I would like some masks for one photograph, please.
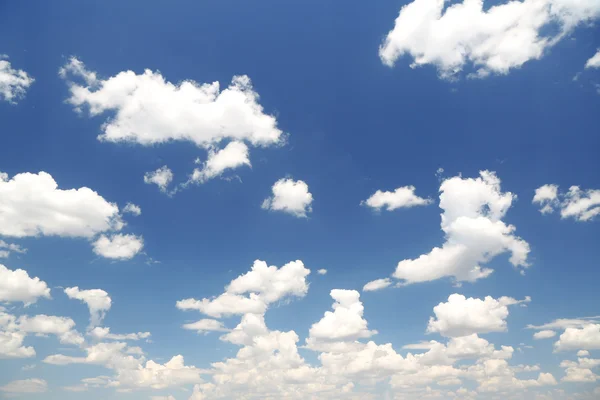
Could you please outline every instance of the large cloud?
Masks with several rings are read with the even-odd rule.
[[[34,79],[24,71],[12,68],[11,63],[6,60],[6,55],[0,55],[0,98],[11,103],[15,103],[23,97],[24,97],[27,90],[34,81]]]
[[[21,269],[11,270],[0,263],[0,302],[22,302],[26,304],[33,304],[41,297],[50,298],[50,290],[45,282],[40,280],[39,277],[31,278],[27,272]]]
[[[467,0],[453,4],[443,0],[415,0],[402,7],[393,27],[380,48],[380,57],[385,64],[392,66],[401,56],[408,55],[413,58],[412,67],[428,64],[436,66],[442,78],[452,78],[470,64],[474,67],[473,76],[484,77],[492,73],[505,75],[512,69],[520,67],[529,60],[540,59],[546,51],[582,23],[592,21],[600,16],[600,3],[595,0],[536,0],[510,1],[494,5],[484,11],[484,2],[480,0]]]

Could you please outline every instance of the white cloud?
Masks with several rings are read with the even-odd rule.
[[[544,330],[534,333],[533,338],[536,340],[552,338],[552,337],[556,336],[556,332],[552,330]]]
[[[600,359],[592,359],[579,357],[577,362],[566,360],[561,363],[560,366],[565,369],[566,374],[561,380],[565,382],[578,382],[576,383],[595,382],[600,380],[600,376],[594,373],[593,370],[600,365]]]
[[[577,356],[580,357],[588,357],[590,355],[589,351],[585,350],[580,350],[579,352],[578,350]]]
[[[527,325],[527,329],[542,330],[564,330],[568,328],[578,328],[586,326],[592,323],[600,323],[600,316],[596,317],[588,317],[572,319],[557,319],[549,323],[543,324],[538,326],[532,325]]]
[[[382,278],[384,279],[378,279],[371,281],[364,285],[362,290],[365,291],[375,291],[383,289],[389,287],[392,283],[391,279],[387,278]]]
[[[166,165],[152,172],[147,172],[144,176],[144,182],[147,184],[156,184],[162,192],[166,192],[168,187],[173,179],[173,173]]]
[[[588,324],[578,328],[568,327],[560,336],[558,341],[554,345],[556,351],[577,350],[583,349],[584,350],[600,350],[600,324]]]
[[[578,221],[588,221],[600,214],[600,190],[583,190],[576,186],[571,186],[568,192],[564,193],[558,193],[558,185],[544,185],[536,190],[536,193],[533,199],[533,204],[538,204],[542,206],[541,210],[542,214],[552,213],[555,208],[560,209],[561,218],[565,219],[571,217]]]
[[[58,189],[57,182],[47,173],[41,172],[37,174],[27,173],[16,174],[10,181],[7,175],[0,173],[0,207],[5,211],[0,214],[0,235],[16,237],[23,237],[43,235],[51,236],[80,237],[90,238],[101,232],[122,228],[117,205],[106,200],[96,192],[86,187],[67,190]]]
[[[273,116],[265,114],[262,107],[258,102],[258,94],[253,90],[250,78],[244,75],[234,77],[230,86],[221,91],[219,83],[201,84],[188,80],[175,84],[169,82],[159,73],[146,69],[142,75],[131,71],[124,71],[104,80],[87,70],[81,61],[73,57],[61,70],[60,74],[68,83],[71,95],[68,101],[78,112],[86,105],[92,117],[109,111],[116,114],[102,125],[101,140],[113,142],[135,142],[145,146],[176,140],[191,141],[200,147],[215,144],[224,139],[245,140],[255,145],[266,146],[282,142],[282,135]],[[80,85],[74,80],[83,80]]]
[[[404,186],[396,189],[392,192],[378,190],[366,200],[361,203],[361,205],[365,205],[378,211],[385,207],[387,211],[392,211],[401,208],[411,208],[411,207],[428,205],[432,203],[431,199],[422,198],[416,195],[414,186]]]
[[[502,219],[510,207],[515,197],[512,193],[502,193],[500,189],[500,181],[493,172],[482,171],[477,179],[456,177],[443,181],[440,187],[440,207],[443,211],[441,218],[441,227],[447,239],[442,247],[434,247],[430,253],[422,255],[416,259],[408,259],[399,262],[392,277],[402,280],[406,284],[436,280],[445,277],[451,277],[458,282],[465,281],[472,282],[489,276],[494,270],[481,266],[504,252],[511,252],[509,262],[516,267],[528,268],[527,257],[530,250],[527,242],[514,235],[515,227],[504,223]]]
[[[93,249],[94,253],[103,257],[112,259],[123,260],[129,260],[139,253],[143,248],[143,237],[130,234],[114,234],[110,236],[102,235],[93,243]]]
[[[148,339],[152,334],[149,332],[143,332],[124,334],[116,334],[110,333],[110,328],[106,327],[96,327],[87,334],[98,340],[129,340],[136,341],[144,339]]]
[[[585,65],[585,67],[586,69],[591,68],[600,68],[600,50],[599,50],[595,53],[596,54],[589,59],[588,59]]]
[[[452,79],[468,65],[472,65],[475,71],[471,76],[483,78],[491,74],[507,74],[511,69],[518,68],[528,61],[541,58],[547,50],[582,23],[594,20],[600,16],[600,4],[595,0],[535,0],[511,1],[495,5],[484,11],[484,1],[465,1],[451,5],[443,0],[415,0],[402,7],[393,27],[380,48],[380,57],[385,64],[392,66],[401,56],[410,55],[413,59],[412,67],[428,64],[434,65],[442,78]],[[556,27],[553,33],[547,28]]]
[[[261,314],[265,312],[268,305],[290,296],[302,297],[306,295],[308,288],[306,278],[310,272],[301,261],[293,261],[279,268],[275,266],[268,266],[265,261],[255,260],[251,271],[233,280],[226,288],[224,293],[213,299],[204,298],[200,301],[195,299],[186,299],[177,302],[177,308],[184,310],[197,310],[207,315],[218,318],[224,315],[239,315],[248,313]],[[248,298],[242,295],[249,293]]]
[[[318,271],[317,269],[317,274],[322,275],[326,275],[328,271],[326,270],[328,269],[319,269]]]
[[[225,328],[221,321],[211,319],[203,319],[193,323],[185,324],[182,326],[184,329],[197,331],[198,333],[202,333],[214,331],[221,332],[226,332],[230,329]]]
[[[203,169],[195,169],[190,179],[191,182],[203,183],[210,179],[214,178],[223,174],[226,170],[238,168],[245,165],[251,167],[251,164],[249,158],[249,150],[247,145],[242,142],[236,141],[232,141],[226,145],[223,149],[216,151],[213,149],[209,149],[208,158],[204,165]]]
[[[112,302],[107,292],[101,289],[81,290],[77,287],[71,287],[64,290],[65,294],[71,299],[77,299],[87,304],[90,314],[90,329],[91,329],[99,325],[105,317],[107,311],[111,309]]]
[[[46,380],[40,379],[26,379],[24,380],[18,380],[10,382],[4,386],[0,386],[0,391],[10,394],[37,393],[45,393],[48,389]]]
[[[35,303],[41,297],[50,298],[50,290],[45,282],[36,277],[31,279],[27,272],[21,269],[11,270],[0,263],[0,302],[24,302],[26,305]]]
[[[137,216],[141,215],[142,212],[140,207],[138,205],[131,203],[127,203],[123,209],[123,213],[129,213],[135,216]]]
[[[19,245],[11,243],[8,243],[0,239],[0,258],[7,258],[13,252],[21,254],[26,254],[27,250]]]
[[[519,301],[509,297],[503,297],[496,299],[488,296],[483,300],[475,298],[468,298],[459,294],[451,294],[446,303],[439,303],[433,310],[436,317],[431,317],[427,329],[428,333],[437,332],[444,336],[451,337],[467,336],[476,333],[502,332],[507,330],[506,319],[509,315],[508,306],[531,301],[527,296],[525,300]]]
[[[51,334],[57,336],[60,340],[60,342],[66,344],[81,345],[84,341],[83,337],[78,332],[74,330],[75,322],[70,318],[64,317],[50,316],[41,314],[32,317],[22,316],[18,318],[14,327],[15,330],[28,334],[38,334],[47,335]]]
[[[15,358],[30,358],[36,355],[35,349],[32,347],[26,347],[22,345],[25,338],[26,334],[21,332],[0,331],[0,359]]]
[[[263,201],[262,208],[266,210],[279,211],[288,213],[297,217],[306,217],[308,213],[312,212],[312,207],[313,197],[309,190],[308,186],[305,182],[300,180],[296,181],[284,178],[279,180],[273,185],[272,190],[273,195]]]
[[[11,103],[15,103],[25,96],[27,90],[34,81],[34,79],[24,71],[12,68],[11,63],[4,58],[8,58],[4,55],[0,55],[0,98]]]

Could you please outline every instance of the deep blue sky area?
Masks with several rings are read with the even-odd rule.
[[[559,211],[543,216],[532,200],[537,187],[556,183],[562,193],[574,184],[585,190],[600,189],[600,94],[600,69],[583,68],[600,44],[598,25],[582,24],[541,56],[507,72],[482,79],[469,79],[470,64],[453,80],[441,79],[433,64],[411,68],[412,55],[403,55],[392,68],[383,64],[377,52],[406,0],[358,1],[299,0],[144,1],[0,1],[0,54],[6,54],[13,68],[25,70],[35,81],[16,105],[0,100],[0,170],[12,177],[21,173],[50,173],[61,189],[88,187],[121,208],[129,201],[142,207],[141,217],[125,216],[127,233],[144,236],[144,251],[127,261],[115,261],[93,254],[88,239],[45,236],[0,239],[21,245],[29,250],[0,261],[10,269],[23,269],[46,282],[52,290],[52,300],[44,299],[25,309],[20,303],[6,308],[17,314],[70,316],[84,334],[90,318],[84,303],[67,299],[61,288],[102,289],[109,293],[113,304],[103,323],[116,333],[152,332],[151,343],[140,342],[148,358],[163,364],[175,355],[184,354],[186,364],[209,369],[211,363],[235,356],[239,346],[219,340],[220,333],[197,334],[180,326],[206,317],[195,311],[180,311],[174,306],[179,299],[217,297],[231,280],[248,271],[257,258],[277,267],[298,259],[311,271],[307,296],[272,304],[264,319],[270,330],[296,331],[303,346],[311,328],[331,307],[330,289],[360,290],[365,319],[378,334],[369,339],[379,344],[391,343],[398,353],[406,355],[401,346],[426,340],[445,341],[439,334],[425,334],[433,307],[455,293],[476,298],[509,296],[516,299],[533,298],[527,307],[511,306],[507,332],[485,335],[492,344],[520,347],[508,364],[539,364],[567,393],[592,392],[598,383],[561,383],[563,359],[576,360],[575,353],[553,354],[552,340],[534,341],[527,324],[539,325],[561,318],[593,317],[600,314],[600,226],[597,218],[587,221],[559,217]],[[196,157],[206,161],[206,150],[183,140],[149,146],[97,140],[111,112],[92,117],[86,112],[76,113],[68,102],[70,88],[57,72],[73,55],[104,80],[123,71],[159,71],[167,82],[219,82],[226,89],[234,75],[249,75],[265,113],[276,116],[278,127],[288,135],[286,145],[250,149],[251,168],[241,168],[229,174],[240,179],[214,179],[168,196],[143,181],[144,174],[167,164],[179,183],[193,170]],[[445,242],[440,226],[439,190],[441,180],[452,177],[476,178],[481,170],[496,171],[503,191],[517,195],[503,221],[516,227],[515,234],[530,243],[529,266],[524,276],[510,264],[507,252],[494,257],[486,266],[495,269],[490,277],[457,287],[449,278],[371,292],[361,291],[366,282],[392,275],[399,261],[416,258]],[[156,389],[144,388],[127,393],[95,388],[86,393],[62,391],[61,387],[77,385],[81,379],[102,375],[113,376],[115,371],[99,365],[53,366],[42,361],[50,354],[85,355],[85,351],[62,345],[55,339],[30,336],[24,343],[37,349],[35,359],[0,359],[0,387],[16,380],[43,379],[49,384],[46,393],[18,395],[42,399],[143,399],[171,395],[178,400],[189,398],[193,384]],[[314,199],[307,219],[260,209],[276,180],[287,177],[307,182]],[[416,186],[416,195],[434,200],[430,206],[376,212],[360,204],[377,190],[388,191],[407,185]],[[300,349],[307,362],[319,366],[318,352]],[[240,316],[221,319],[228,328],[236,327]],[[393,393],[376,386],[374,399]],[[467,380],[462,386],[475,390],[476,384]],[[537,380],[538,372],[523,376]]]

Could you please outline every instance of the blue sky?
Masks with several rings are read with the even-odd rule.
[[[600,186],[599,162],[600,8],[596,1],[528,0],[522,2],[446,3],[431,0],[363,2],[291,1],[142,1],[0,3],[0,111],[3,128],[0,161],[0,396],[39,399],[140,399],[171,400],[283,398],[593,399],[600,395],[600,295],[598,289]]]

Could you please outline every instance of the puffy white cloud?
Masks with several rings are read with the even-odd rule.
[[[600,380],[600,376],[594,373],[592,370],[600,365],[600,359],[592,359],[579,357],[577,362],[566,360],[562,362],[560,366],[565,369],[566,374],[561,380],[565,382],[578,382],[582,383],[587,382],[594,382]]]
[[[475,298],[468,298],[459,294],[451,294],[446,303],[439,303],[433,310],[436,317],[431,317],[427,329],[428,333],[437,332],[444,336],[453,337],[466,336],[475,333],[501,332],[507,330],[506,319],[509,315],[508,306],[522,303],[530,301],[529,296],[525,300],[519,301],[509,297],[503,297],[496,299],[488,296],[483,300]]]
[[[100,289],[80,290],[78,286],[64,289],[65,294],[71,299],[79,300],[85,303],[88,307],[90,314],[90,329],[91,329],[99,325],[105,317],[107,311],[111,309],[112,302],[107,292]]]
[[[317,269],[317,274],[322,275],[326,275],[328,271],[326,270],[328,269],[319,269],[318,271]]]
[[[226,145],[223,149],[216,151],[213,149],[209,149],[208,158],[202,169],[195,169],[191,177],[190,181],[193,182],[203,183],[210,179],[217,177],[223,174],[226,170],[238,168],[245,165],[251,167],[251,164],[249,158],[249,150],[247,145],[242,142],[236,141],[232,141]]]
[[[147,172],[144,176],[144,182],[147,184],[155,184],[159,187],[162,192],[166,192],[168,187],[173,179],[173,173],[166,165],[152,172]]]
[[[284,178],[279,180],[273,185],[272,190],[273,195],[263,201],[262,208],[266,210],[279,211],[291,214],[297,217],[306,217],[308,213],[312,212],[313,195],[309,191],[308,185],[302,180],[295,181],[292,179],[286,179]]]
[[[75,323],[71,318],[45,315],[41,314],[32,317],[22,316],[17,319],[16,323],[12,329],[28,334],[56,335],[60,339],[61,343],[68,344],[81,345],[84,341],[83,337],[78,332],[74,330]]]
[[[391,279],[387,278],[382,278],[384,279],[378,279],[371,281],[364,285],[362,290],[365,291],[375,291],[383,289],[389,287],[392,283]]]
[[[325,312],[323,318],[312,326],[309,331],[309,337],[307,340],[307,347],[317,349],[328,346],[327,344],[333,342],[340,342],[355,341],[362,338],[368,338],[377,333],[377,331],[369,330],[367,321],[363,317],[364,308],[361,301],[359,292],[354,290],[347,290],[333,289],[330,294],[335,301],[332,307],[334,312],[329,311]]]
[[[428,205],[432,203],[431,199],[422,198],[416,195],[414,186],[404,186],[396,189],[392,192],[378,190],[366,200],[360,203],[378,211],[385,207],[387,211],[392,211],[401,208],[409,208],[419,206]]]
[[[142,75],[131,71],[124,71],[104,80],[85,68],[84,63],[72,57],[59,73],[67,80],[71,95],[68,101],[79,111],[87,107],[91,116],[114,111],[114,116],[105,122],[99,139],[112,142],[134,142],[143,145],[151,145],[175,140],[190,141],[200,146],[214,145],[224,139],[245,140],[255,145],[265,146],[280,143],[282,135],[273,116],[265,114],[262,107],[258,102],[258,94],[253,90],[250,78],[246,76],[235,76],[230,86],[221,91],[219,83],[201,84],[188,80],[175,84],[169,82],[159,73],[146,69]]]
[[[239,315],[248,313],[263,314],[266,310],[268,305],[289,296],[304,297],[308,289],[306,278],[310,272],[301,261],[293,261],[279,268],[275,266],[268,266],[265,261],[255,260],[251,271],[233,280],[226,288],[224,293],[213,299],[204,298],[200,301],[195,299],[186,299],[177,302],[177,308],[184,310],[197,310],[207,315],[218,318],[224,315]],[[244,294],[249,294],[247,298]]]
[[[93,250],[95,254],[107,258],[119,260],[129,260],[139,253],[143,249],[144,243],[142,237],[131,234],[114,234],[109,236],[101,235],[93,244]]]
[[[185,366],[183,355],[176,355],[163,365],[150,360],[143,367],[122,369],[117,370],[117,381],[121,387],[163,389],[171,387],[176,387],[185,385],[198,383],[202,381],[202,374],[206,372],[193,366]]]
[[[585,67],[586,69],[591,68],[600,68],[600,50],[599,50],[589,59],[588,59],[585,65]]]
[[[50,290],[45,282],[40,280],[39,277],[31,278],[26,271],[21,269],[11,270],[0,263],[0,302],[24,302],[26,305],[35,303],[41,297],[50,298]]]
[[[5,211],[0,214],[0,235],[16,237],[24,237],[41,235],[90,238],[101,232],[122,228],[122,223],[120,219],[118,206],[107,201],[96,192],[86,187],[75,189],[65,190],[59,189],[57,184],[50,174],[43,172],[37,174],[27,173],[18,174],[9,180],[8,175],[0,173],[0,207]]]
[[[536,340],[552,338],[552,337],[556,336],[556,332],[552,330],[544,330],[534,333],[533,338]]]
[[[212,319],[203,319],[193,323],[185,324],[182,326],[184,329],[197,331],[199,333],[209,332],[213,331],[222,332],[226,332],[230,329],[225,328],[222,322]]]
[[[600,324],[588,324],[578,328],[568,327],[560,336],[558,341],[554,345],[556,351],[577,350],[581,349],[586,350],[600,350]]]
[[[22,345],[26,334],[21,332],[4,331],[0,330],[0,359],[15,358],[27,358],[34,357],[36,354],[34,347],[26,347]]]
[[[10,394],[37,393],[45,393],[48,389],[46,380],[40,379],[26,379],[24,380],[18,380],[10,382],[3,386],[0,386],[0,391]]]
[[[96,327],[87,334],[98,340],[130,340],[135,341],[143,339],[147,339],[151,336],[151,332],[143,332],[124,334],[116,334],[110,333],[110,328],[106,327]]]
[[[536,194],[533,199],[533,203],[540,204],[542,207],[540,211],[545,214],[553,212],[555,208],[560,209],[561,218],[573,218],[578,221],[588,221],[600,214],[600,190],[583,190],[576,186],[571,186],[568,192],[564,193],[558,193],[558,185],[544,185],[536,190]]]
[[[19,245],[12,243],[8,243],[2,240],[0,240],[0,258],[7,258],[13,252],[21,254],[27,253],[27,249],[24,248]]]
[[[399,262],[392,277],[402,280],[403,285],[449,277],[458,282],[466,281],[472,282],[489,276],[494,270],[481,266],[504,252],[511,252],[509,260],[513,266],[525,268],[529,266],[527,259],[530,249],[528,243],[514,235],[515,227],[504,223],[502,219],[510,207],[515,197],[512,193],[502,193],[500,189],[500,181],[493,172],[481,171],[478,178],[463,178],[459,176],[447,179],[440,185],[440,207],[444,211],[441,215],[441,227],[446,237],[446,241],[441,248],[437,247],[415,259],[407,259]],[[378,284],[388,283],[384,280],[377,280]]]
[[[34,79],[24,71],[12,68],[11,63],[5,59],[8,57],[4,55],[0,55],[0,98],[11,103],[15,103],[25,96],[27,90],[34,81]]]
[[[127,203],[123,209],[123,213],[129,213],[135,216],[137,216],[141,215],[142,212],[140,207],[138,205],[131,203]]]
[[[413,59],[412,67],[428,64],[434,65],[442,78],[453,78],[468,65],[472,65],[475,71],[470,76],[483,78],[491,74],[507,74],[511,69],[518,68],[528,61],[541,58],[547,50],[582,23],[592,21],[600,16],[600,6],[596,0],[536,0],[510,1],[495,5],[484,10],[484,1],[467,0],[453,5],[444,0],[414,0],[402,8],[393,28],[388,34],[379,52],[382,61],[391,67],[401,56],[410,55]],[[548,30],[554,25],[556,30]]]

